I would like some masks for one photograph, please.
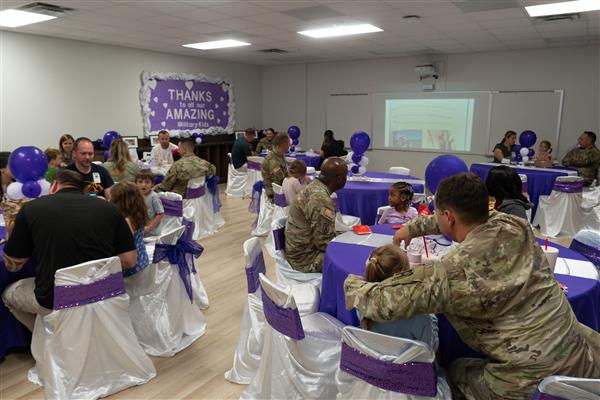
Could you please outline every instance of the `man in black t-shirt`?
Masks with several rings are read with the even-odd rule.
[[[255,140],[256,134],[254,129],[248,128],[245,132],[243,137],[238,138],[234,143],[231,152],[232,161],[233,165],[236,170],[245,171],[245,169],[241,169],[247,162],[247,157],[252,155],[252,148],[251,143]]]
[[[7,270],[17,272],[35,253],[36,276],[18,281],[7,287],[2,294],[3,301],[16,318],[32,331],[36,314],[46,315],[52,311],[54,296],[54,275],[57,270],[90,261],[115,256],[120,257],[123,268],[135,267],[137,251],[132,234],[125,219],[114,205],[104,200],[84,195],[82,191],[82,180],[80,174],[65,169],[58,172],[50,189],[52,195],[41,197],[25,204],[17,214],[13,230],[4,249],[4,259]]]
[[[78,172],[83,177],[83,192],[87,194],[99,196],[106,196],[107,189],[111,187],[114,183],[112,178],[108,172],[104,167],[92,163],[94,155],[94,150],[92,141],[84,137],[76,139],[73,149],[72,154],[74,162],[66,167],[67,169]]]

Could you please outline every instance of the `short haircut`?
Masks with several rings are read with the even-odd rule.
[[[185,147],[192,150],[195,148],[195,143],[194,139],[190,138],[184,138],[179,141],[179,146],[181,147]]]
[[[66,169],[59,169],[54,177],[54,181],[61,185],[74,187],[80,190],[83,190],[83,186],[84,184],[82,175],[75,171],[70,170]]]
[[[80,143],[84,142],[88,142],[93,145],[93,144],[92,140],[86,137],[79,137],[74,143],[73,150],[77,150],[78,147]]]
[[[154,182],[155,177],[153,173],[149,170],[141,170],[140,172],[136,174],[135,179],[136,182],[142,180],[149,180],[153,182]]]
[[[164,134],[165,135],[169,135],[169,132],[165,130],[162,130],[158,132],[158,135]]]
[[[306,175],[307,167],[304,161],[300,160],[294,160],[290,165],[288,169],[288,173],[292,176],[296,178],[302,177],[302,176]]]
[[[245,135],[248,136],[255,136],[256,134],[255,130],[252,128],[247,128],[245,131]]]
[[[273,146],[276,147],[277,147],[287,142],[289,143],[290,139],[289,135],[286,133],[279,133],[275,135],[275,136],[272,140]]]
[[[597,138],[596,134],[594,132],[590,131],[584,131],[583,133],[587,135],[587,136],[591,138],[593,144],[594,143],[595,143]]]
[[[489,213],[488,207],[489,197],[487,189],[485,184],[480,177],[473,173],[462,173],[443,179],[438,186],[435,195],[435,207],[441,210],[452,209],[459,217],[462,222],[467,224],[480,223],[487,221]]]
[[[52,161],[57,159],[61,154],[60,150],[52,148],[47,148],[44,152],[45,156],[47,157],[48,161]]]

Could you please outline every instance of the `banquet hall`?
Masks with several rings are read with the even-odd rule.
[[[376,331],[379,319],[364,316],[372,299],[367,290],[349,290],[353,276],[378,290],[390,282],[447,265],[466,239],[439,221],[455,200],[439,191],[461,177],[485,191],[490,221],[498,218],[519,225],[519,239],[530,246],[515,263],[531,262],[531,280],[541,274],[560,297],[572,324],[600,348],[600,140],[600,5],[598,1],[522,0],[156,0],[146,1],[52,0],[43,3],[21,0],[0,1],[0,105],[1,237],[0,294],[20,280],[38,278],[44,247],[31,231],[33,249],[15,269],[17,238],[23,239],[25,221],[32,226],[31,205],[63,189],[65,168],[81,173],[83,194],[111,202],[120,210],[138,254],[147,252],[146,263],[129,272],[119,251],[104,259],[92,258],[53,268],[54,304],[47,314],[36,313],[33,332],[22,323],[9,296],[0,301],[0,398],[228,399],[281,398],[520,398],[600,399],[600,352],[588,367],[534,377],[508,394],[499,390],[494,397],[462,392],[452,363],[465,358],[497,362],[495,353],[468,333],[476,330],[453,312],[430,309],[414,313],[435,325],[428,339]],[[369,262],[394,244],[407,268],[375,281],[368,278]],[[317,258],[318,269],[301,271],[286,255],[298,241],[292,235],[305,236]],[[130,189],[149,216],[140,226],[110,193]],[[416,232],[417,219],[440,223],[436,232]],[[519,288],[522,301],[530,287],[516,278],[508,283]],[[496,243],[489,253],[501,257],[504,243]],[[506,328],[526,330],[526,317]],[[328,199],[312,198],[318,184]],[[504,315],[488,318],[491,325],[507,320]],[[386,318],[417,323],[417,318]],[[61,236],[60,222],[51,234]]]

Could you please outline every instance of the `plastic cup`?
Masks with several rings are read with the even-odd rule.
[[[555,269],[556,263],[558,256],[559,251],[557,248],[549,246],[546,249],[546,245],[542,245],[541,247],[547,259],[553,274]]]
[[[409,261],[410,264],[421,264],[422,258],[422,257],[421,253],[416,252],[408,250],[407,254]]]

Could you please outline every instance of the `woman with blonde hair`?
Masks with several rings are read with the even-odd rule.
[[[107,162],[103,164],[104,168],[108,171],[115,182],[127,181],[128,182],[135,182],[135,177],[139,171],[137,164],[132,161],[129,153],[129,149],[126,143],[121,139],[116,139],[112,141],[110,148],[110,156]]]
[[[72,161],[72,152],[74,145],[75,139],[69,134],[63,134],[59,140],[59,149],[62,155],[63,165],[69,165]]]

